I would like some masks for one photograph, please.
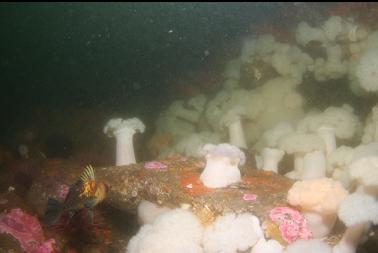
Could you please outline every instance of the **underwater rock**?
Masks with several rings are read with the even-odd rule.
[[[20,243],[14,238],[11,235],[7,234],[3,233],[5,234],[0,234],[0,252],[10,252],[19,253],[23,253],[24,251],[21,247]]]
[[[146,169],[143,163],[127,166],[100,168],[96,169],[96,175],[100,180],[104,180],[110,183],[110,188],[106,202],[117,208],[125,210],[135,210],[141,200],[145,199],[158,204],[173,207],[178,207],[182,205],[188,204],[194,209],[196,214],[200,216],[202,221],[206,223],[216,218],[216,216],[230,211],[235,212],[251,212],[260,217],[268,217],[268,211],[276,206],[287,205],[286,198],[286,193],[293,183],[293,181],[277,174],[263,172],[250,168],[243,168],[244,174],[241,182],[225,188],[211,189],[204,186],[199,179],[200,174],[204,166],[203,160],[191,158],[176,157],[160,161],[167,167],[157,170]],[[244,196],[254,196],[255,201],[251,201]]]
[[[8,191],[8,188],[12,186],[13,188],[15,185],[14,176],[12,172],[11,171],[6,169],[7,168],[0,168],[0,192],[3,192],[1,193]]]
[[[38,173],[38,170],[40,162],[39,160],[33,160],[15,160],[8,164],[3,170],[4,171],[0,174],[4,174],[4,178],[2,178],[3,183],[1,188],[5,187],[7,189],[11,187],[15,188],[17,192],[20,196],[24,196],[30,188],[35,177]]]
[[[71,162],[58,159],[50,159],[45,161],[45,164],[41,165],[41,169],[39,171],[39,175],[35,179],[26,196],[28,202],[35,212],[40,216],[44,214],[46,207],[49,196],[50,197],[63,201],[68,187],[74,183],[77,179],[78,175],[82,172],[82,168],[80,168],[75,164]]]
[[[242,167],[242,182],[223,188],[211,189],[204,186],[198,178],[204,167],[203,159],[188,158],[179,156],[158,161],[168,167],[157,170],[145,168],[145,162],[129,166],[98,168],[95,175],[101,180],[106,180],[110,186],[108,197],[105,202],[119,209],[131,211],[135,211],[141,200],[145,199],[160,205],[173,208],[183,206],[190,208],[199,218],[203,224],[210,224],[219,216],[230,212],[237,213],[249,212],[258,217],[267,236],[287,245],[285,238],[286,234],[282,232],[296,230],[287,225],[280,229],[280,222],[273,221],[269,215],[271,211],[278,207],[289,207],[296,211],[287,203],[287,193],[295,181],[272,172],[266,172],[247,166]],[[340,238],[342,231],[338,231],[325,239],[330,245],[334,245]]]
[[[258,217],[266,233],[269,237],[281,242],[285,242],[284,238],[279,229],[280,224],[269,217],[270,211],[277,207],[290,207],[286,200],[288,191],[295,181],[272,172],[266,172],[247,166],[242,167],[242,181],[224,188],[211,189],[204,186],[199,179],[205,164],[202,159],[175,156],[151,164],[165,164],[157,169],[151,169],[150,164],[144,162],[125,166],[95,168],[95,175],[98,180],[105,181],[109,184],[109,191],[105,202],[118,209],[127,211],[136,212],[138,204],[144,199],[162,206],[173,208],[185,206],[191,209],[199,218],[203,224],[210,224],[219,216],[230,212],[237,213],[248,212]],[[64,174],[52,171],[48,173],[61,176],[50,177],[46,176],[35,182],[30,191],[35,193],[31,195],[34,202],[39,204],[39,214],[42,214],[47,202],[47,197],[58,197],[59,187],[51,187],[61,184],[71,185],[82,170],[78,169],[67,169]],[[330,235],[329,243],[333,244],[338,240],[339,235]]]
[[[29,206],[26,204],[24,199],[19,196],[13,188],[9,187],[9,190],[5,191],[7,192],[0,193],[0,213],[6,210],[9,210],[15,208],[20,208],[25,211],[31,211]]]

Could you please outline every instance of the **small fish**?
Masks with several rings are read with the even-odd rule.
[[[103,182],[96,181],[93,168],[91,165],[87,166],[82,174],[76,182],[70,188],[66,198],[65,197],[64,203],[52,198],[49,198],[44,218],[44,222],[48,225],[54,225],[60,218],[64,213],[69,212],[71,218],[77,211],[87,208],[90,212],[90,217],[93,221],[93,208],[105,199],[108,189],[107,185]]]

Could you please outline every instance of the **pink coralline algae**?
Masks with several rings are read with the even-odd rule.
[[[57,193],[58,197],[64,200],[66,197],[69,191],[69,187],[70,188],[68,185],[64,184],[60,184],[57,188]]]
[[[269,216],[272,220],[279,223],[279,229],[283,238],[286,242],[291,243],[299,239],[309,239],[313,238],[312,232],[309,230],[306,219],[301,215],[299,211],[288,207],[276,207],[270,211]]]
[[[161,162],[157,161],[149,161],[151,162],[146,162],[144,166],[144,168],[149,169],[155,170],[166,169],[168,166],[165,164]]]
[[[34,253],[53,253],[58,252],[55,249],[55,245],[56,243],[54,239],[50,239],[44,242],[31,252]]]
[[[5,233],[9,234],[13,237],[19,242],[21,247],[28,253],[51,253],[56,252],[54,248],[55,240],[51,239],[45,242],[45,240],[41,226],[37,219],[33,216],[23,212],[21,209],[13,209],[6,213],[0,214],[0,233]]]
[[[257,195],[250,193],[245,193],[243,196],[243,200],[248,201],[255,201],[257,199]]]

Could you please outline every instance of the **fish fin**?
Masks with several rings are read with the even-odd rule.
[[[91,165],[87,165],[89,166],[86,166],[81,176],[80,175],[80,179],[83,183],[84,182],[92,180],[95,180],[94,170],[92,166]]]
[[[89,209],[94,207],[98,203],[98,199],[95,197],[91,197],[87,198],[84,202],[84,206]]]
[[[94,223],[94,210],[92,209],[88,209],[88,215],[90,224],[93,225]]]
[[[54,225],[59,219],[62,213],[63,209],[63,203],[55,199],[51,198],[49,198],[47,204],[47,206],[45,214],[43,220],[44,223],[48,225]]]

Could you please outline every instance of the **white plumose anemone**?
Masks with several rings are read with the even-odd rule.
[[[217,145],[207,144],[203,147],[202,152],[205,156],[206,160],[206,166],[200,177],[200,179],[206,187],[212,188],[216,188],[225,187],[231,184],[239,182],[241,180],[241,176],[240,171],[238,167],[239,164],[243,165],[245,162],[245,154],[238,148],[226,143]]]
[[[206,253],[236,253],[242,251],[246,251],[257,243],[259,239],[264,238],[263,232],[260,226],[260,223],[257,217],[248,213],[238,214],[230,213],[223,216],[218,217],[215,222],[205,229],[203,240],[203,248]]]
[[[356,75],[359,81],[359,85],[365,90],[369,92],[377,92],[378,90],[378,49],[372,49],[374,50],[369,50],[362,55],[358,65],[357,66],[356,71]]]
[[[378,203],[373,197],[363,194],[357,193],[353,193],[345,198],[341,204],[338,213],[339,219],[344,222],[348,229],[344,233],[342,239],[337,243],[333,249],[333,253],[355,253],[357,247],[366,228],[370,222],[377,224],[378,222]]]
[[[194,214],[189,211],[180,209],[178,208],[164,213],[156,218],[153,223],[142,226],[138,233],[130,240],[125,253],[180,253],[184,252],[189,253],[203,253],[203,250],[201,246],[201,241],[203,233],[203,227],[198,218]]]
[[[133,164],[136,163],[133,142],[133,137],[136,131],[144,132],[146,126],[137,118],[133,118],[125,120],[120,118],[115,119],[110,119],[104,128],[103,132],[109,136],[114,136],[116,139],[116,164],[117,166]]]

